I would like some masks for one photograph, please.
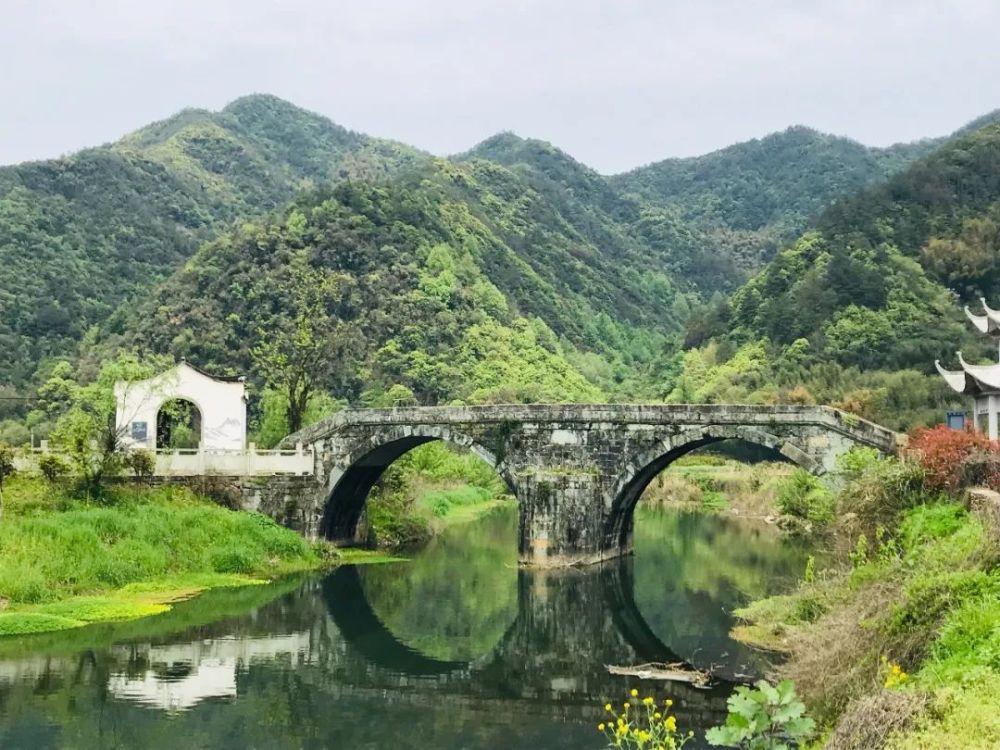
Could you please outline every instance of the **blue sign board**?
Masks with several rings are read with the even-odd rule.
[[[965,412],[959,411],[952,411],[946,413],[946,423],[947,427],[957,430],[965,430],[966,418]]]
[[[147,422],[143,421],[136,421],[131,423],[131,437],[134,442],[145,442],[147,439]]]

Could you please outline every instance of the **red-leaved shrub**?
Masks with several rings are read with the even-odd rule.
[[[956,491],[968,485],[971,479],[992,484],[999,482],[1000,477],[970,477],[968,467],[970,463],[981,463],[983,458],[1000,454],[1000,444],[989,440],[983,433],[955,430],[943,425],[920,429],[911,434],[907,450],[925,469],[925,484],[928,489],[938,491]]]

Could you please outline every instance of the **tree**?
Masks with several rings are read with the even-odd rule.
[[[14,463],[14,449],[5,443],[0,443],[0,519],[2,519],[4,507],[3,496],[3,485],[5,480],[17,472]]]
[[[339,363],[343,329],[333,313],[338,294],[338,277],[311,265],[307,249],[293,252],[287,267],[287,278],[283,286],[282,311],[264,327],[257,329],[257,344],[252,351],[253,358],[268,387],[281,392],[287,402],[286,411],[287,434],[293,433],[302,428],[310,400],[317,388]],[[263,289],[255,292],[263,296]]]
[[[117,399],[115,385],[121,382],[127,389],[130,383],[148,378],[166,365],[166,361],[140,362],[135,355],[121,354],[117,359],[104,363],[95,381],[83,385],[75,384],[69,389],[66,409],[59,417],[51,436],[53,442],[67,452],[78,477],[82,490],[88,497],[98,498],[102,495],[106,478],[118,474],[123,467],[123,440],[126,418],[119,427],[116,423]]]
[[[287,423],[288,404],[285,392],[266,388],[260,397],[259,408],[260,415],[257,421],[255,438],[258,446],[264,448],[272,448],[289,434]],[[334,414],[346,407],[348,402],[335,399],[325,392],[315,392],[310,399],[302,420],[302,426],[305,427]]]

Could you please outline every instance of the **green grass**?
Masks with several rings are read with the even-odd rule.
[[[15,612],[0,614],[0,636],[15,635],[21,635],[65,630],[83,626],[88,623],[80,620],[33,612]]]
[[[438,518],[444,518],[454,509],[483,503],[492,499],[493,494],[490,490],[480,487],[467,485],[453,488],[432,490],[421,495],[418,499],[418,508],[425,510]]]
[[[77,502],[33,479],[11,481],[9,512],[0,525],[0,634],[35,632],[61,627],[75,627],[95,621],[132,619],[166,611],[170,602],[212,587],[242,585],[292,572],[318,567],[323,560],[316,550],[299,535],[258,514],[229,511],[181,489],[134,489],[118,492],[111,506],[98,506]]]
[[[383,476],[368,502],[368,519],[375,542],[383,548],[409,548],[425,543],[432,536],[450,525],[470,521],[506,503],[509,490],[494,469],[476,455],[458,450],[442,443],[435,442],[419,446],[395,462]]]
[[[368,564],[379,564],[403,562],[410,562],[409,558],[402,557],[389,554],[380,551],[357,548],[344,548],[338,550],[339,560],[341,564],[351,565]]]
[[[894,737],[887,746],[885,750],[996,750],[1000,745],[1000,712],[996,711],[1000,703],[1000,674],[995,672],[987,674],[978,673],[958,683],[947,686],[939,686],[934,691],[931,709],[918,720],[913,728]]]

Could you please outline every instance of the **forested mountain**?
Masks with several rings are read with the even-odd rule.
[[[686,378],[703,382],[715,378],[730,389],[725,398],[733,398],[732,383],[743,381],[737,390],[742,398],[772,398],[778,385],[806,387],[799,397],[838,400],[867,415],[902,422],[946,396],[935,376],[924,380],[937,356],[950,362],[956,348],[963,348],[967,356],[996,356],[994,347],[972,333],[960,306],[983,294],[995,301],[1000,294],[1000,123],[991,123],[946,143],[888,181],[836,202],[819,217],[814,228],[778,254],[765,269],[734,294],[729,304],[717,312],[713,342],[688,356]],[[700,394],[708,398],[722,398],[722,393]]]
[[[733,326],[752,335],[763,335],[783,344],[807,337],[831,358],[847,365],[919,366],[954,345],[960,312],[948,289],[967,301],[984,294],[994,299],[1000,292],[1000,124],[992,124],[946,144],[887,182],[839,201],[820,216],[814,230],[787,249],[733,297]]]
[[[923,373],[935,354],[948,352],[965,331],[947,287],[968,299],[981,291],[998,296],[996,112],[969,125],[958,138],[875,149],[799,127],[693,159],[667,160],[614,177],[603,176],[549,144],[503,132],[448,160],[349,131],[273,97],[251,95],[217,113],[190,109],[104,146],[61,159],[0,169],[0,388],[25,390],[39,383],[56,357],[96,359],[123,345],[188,357],[204,366],[249,373],[258,387],[269,381],[261,352],[275,342],[303,335],[325,341],[332,353],[319,388],[339,398],[374,404],[388,392],[422,402],[565,399],[831,401],[878,418],[890,410],[920,416],[936,399]],[[743,288],[736,288],[783,244],[784,249]],[[309,318],[325,321],[319,328],[302,327]],[[916,368],[890,375],[885,368]]]
[[[258,225],[248,225],[205,246],[124,325],[123,335],[129,344],[191,358],[205,365],[249,371],[261,382],[254,348],[273,336],[291,335],[300,323],[296,300],[312,299],[309,325],[323,319],[335,320],[335,330],[309,332],[338,343],[330,348],[323,388],[351,401],[376,404],[393,386],[401,386],[421,403],[602,399],[623,380],[649,372],[683,323],[683,311],[675,310],[679,294],[667,276],[654,270],[647,254],[608,230],[599,249],[586,235],[601,230],[583,227],[513,172],[495,163],[474,159],[460,162],[440,160],[381,184],[344,182],[327,195],[304,196],[287,213]]]
[[[132,134],[115,143],[59,159],[0,168],[0,348],[0,383],[24,383],[46,357],[72,354],[90,327],[103,321],[121,303],[173,272],[204,241],[235,220],[263,214],[289,202],[302,188],[350,176],[365,178],[380,176],[422,157],[413,149],[350,132],[325,119],[270,96],[252,96],[237,100],[218,113],[190,109]]]
[[[648,247],[652,268],[664,270],[684,287],[705,296],[717,291],[730,291],[745,279],[745,274],[734,261],[730,248],[709,233],[698,229],[672,208],[654,204],[632,195],[623,194],[612,181],[592,170],[546,142],[521,138],[511,133],[502,133],[481,143],[458,159],[482,158],[507,166],[555,204],[599,245],[605,244],[602,234],[613,228],[619,242]]]
[[[801,233],[812,218],[837,198],[848,195],[905,167],[910,161],[930,151],[940,141],[928,140],[881,149],[868,147],[849,139],[825,134],[798,125],[784,131],[737,144],[703,156],[660,161],[611,178],[611,184],[621,192],[636,195],[648,203],[675,210],[682,219],[714,237],[718,244],[729,248],[735,263],[745,271],[756,271],[782,243]]]

